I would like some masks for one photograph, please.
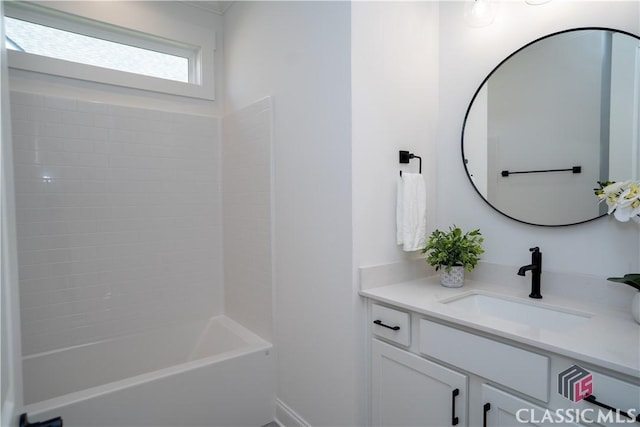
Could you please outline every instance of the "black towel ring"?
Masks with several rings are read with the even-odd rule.
[[[421,157],[407,151],[400,150],[399,153],[399,163],[407,164],[410,163],[410,159],[417,158],[419,161],[419,172],[421,175],[422,161]],[[400,171],[400,176],[402,176],[402,171]]]

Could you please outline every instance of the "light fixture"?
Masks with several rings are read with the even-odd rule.
[[[492,0],[471,0],[466,3],[464,14],[465,20],[470,27],[482,27],[490,25],[494,20],[496,13],[496,7]]]
[[[540,5],[545,4],[551,1],[552,0],[525,0],[525,2],[529,5]]]

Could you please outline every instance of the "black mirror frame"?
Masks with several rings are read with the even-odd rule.
[[[467,163],[464,151],[464,136],[468,117],[474,102],[487,81],[503,64],[515,55],[530,46],[542,40],[558,35],[571,32],[589,30],[598,30],[607,31],[624,34],[640,40],[640,36],[626,31],[605,27],[578,27],[552,33],[538,38],[522,46],[510,54],[499,63],[483,80],[474,94],[470,102],[464,117],[461,136],[461,148],[462,162],[469,181],[476,193],[494,210],[504,216],[518,222],[530,225],[544,227],[560,227],[576,225],[593,221],[608,215],[604,214],[586,220],[573,223],[561,224],[538,224],[522,220],[511,216],[500,210],[489,202],[480,192],[473,182]]]

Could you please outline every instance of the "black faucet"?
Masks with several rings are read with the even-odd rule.
[[[521,266],[517,273],[517,274],[521,276],[525,276],[526,271],[532,271],[532,289],[529,298],[541,299],[542,297],[540,290],[540,280],[542,269],[542,255],[540,251],[539,247],[534,247],[529,249],[532,253],[532,261],[530,265]]]

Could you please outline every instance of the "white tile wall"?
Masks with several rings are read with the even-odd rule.
[[[224,117],[222,151],[224,160],[223,167],[224,280],[225,313],[268,341],[272,341],[272,244],[271,185],[272,115],[271,98],[266,98]]]
[[[210,317],[222,312],[222,253],[219,122],[218,118],[187,115],[12,92],[11,98],[16,184],[17,225],[23,351],[25,355],[129,334],[173,323]]]

